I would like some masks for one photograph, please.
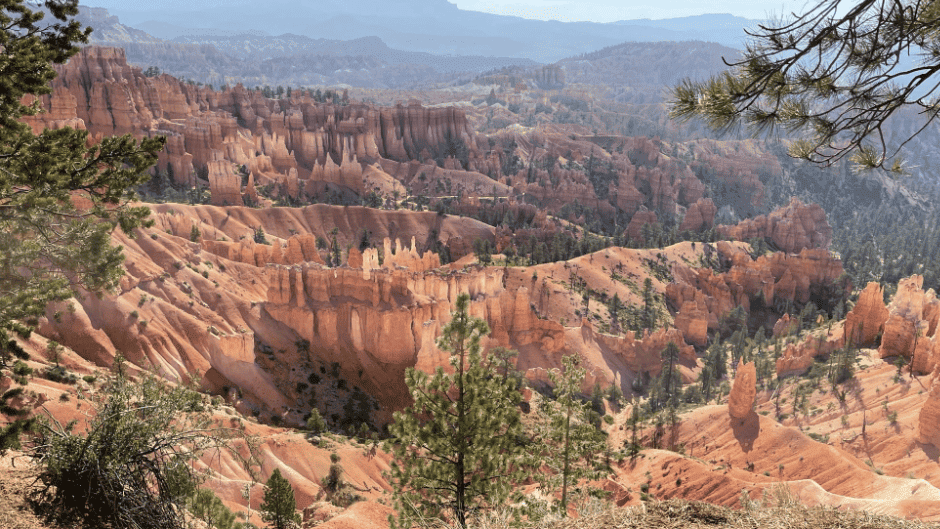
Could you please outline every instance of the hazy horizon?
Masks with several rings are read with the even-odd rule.
[[[709,14],[729,14],[745,18],[764,19],[771,15],[794,10],[803,4],[792,0],[707,0],[703,1],[677,0],[656,3],[615,0],[447,0],[461,9],[539,20],[556,20],[564,22],[584,21],[606,23],[624,20],[645,19],[657,20]]]
[[[646,19],[657,20],[701,15],[724,14],[753,19],[765,19],[769,15],[797,9],[803,4],[792,0],[710,0],[694,2],[690,0],[673,0],[653,4],[646,2],[626,2],[618,0],[445,0],[462,10],[512,16],[533,20],[555,20],[563,22],[590,22],[607,23],[625,20]],[[179,9],[194,3],[175,0],[151,0],[143,10],[139,4],[125,0],[82,0],[80,4],[92,7],[104,7],[113,12],[131,12],[152,11],[153,6],[165,6],[169,9]],[[247,0],[215,0],[204,4],[219,5],[232,5],[245,4]]]

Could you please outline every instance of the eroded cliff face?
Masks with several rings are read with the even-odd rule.
[[[271,199],[300,204],[328,198],[331,192],[366,194],[374,191],[388,197],[422,194],[426,196],[526,196],[544,210],[556,211],[575,202],[609,220],[621,214],[631,219],[629,237],[638,238],[645,223],[676,221],[684,231],[711,229],[718,206],[705,195],[704,178],[716,179],[746,201],[731,204],[743,216],[767,207],[758,173],[777,174],[781,171],[773,157],[748,141],[740,144],[701,140],[676,145],[645,137],[598,137],[580,126],[540,125],[530,132],[485,138],[477,135],[463,110],[455,107],[425,108],[415,101],[386,108],[335,99],[327,103],[314,101],[306,91],[295,90],[290,98],[271,99],[239,85],[219,91],[182,82],[168,75],[145,77],[139,68],[127,65],[123,49],[88,46],[58,70],[53,94],[40,98],[46,113],[27,119],[34,128],[72,126],[89,130],[92,138],[129,133],[138,136],[165,135],[168,142],[157,167],[181,188],[209,187],[213,205],[267,205]]]
[[[434,159],[451,157],[460,150],[475,149],[476,139],[463,113],[455,108],[426,108],[415,102],[386,109],[360,104],[317,103],[305,93],[289,99],[268,99],[239,85],[219,92],[187,84],[167,75],[146,78],[139,68],[128,65],[122,48],[87,47],[57,70],[53,94],[41,97],[41,106],[47,111],[26,121],[36,130],[66,126],[88,129],[93,139],[115,134],[164,135],[169,139],[158,165],[162,170],[170,170],[177,185],[207,185],[211,190],[214,205],[241,205],[246,186],[242,179],[251,174],[254,186],[273,185],[274,193],[300,199],[317,195],[331,185],[347,188],[361,194],[376,188],[390,193],[403,187],[377,163],[381,160],[435,164]],[[480,173],[466,191],[490,191],[497,183]]]

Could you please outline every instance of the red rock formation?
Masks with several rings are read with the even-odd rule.
[[[803,374],[810,368],[817,357],[828,355],[843,347],[843,328],[841,324],[826,331],[819,331],[809,334],[801,341],[797,343],[788,343],[774,365],[778,377]]]
[[[221,160],[248,167],[259,185],[284,181],[294,199],[301,192],[317,192],[327,183],[344,186],[361,193],[365,192],[363,164],[370,165],[383,157],[401,161],[420,159],[420,152],[440,154],[456,141],[473,153],[477,143],[464,113],[455,107],[426,108],[417,103],[383,110],[356,103],[342,106],[316,103],[306,96],[282,100],[269,100],[239,85],[222,93],[186,84],[169,76],[145,77],[139,68],[127,65],[123,49],[87,47],[57,70],[53,94],[41,97],[41,104],[47,112],[27,120],[35,130],[68,125],[88,129],[93,137],[129,133],[139,136],[161,134],[170,136],[166,152],[161,154],[160,167],[172,166],[176,184],[194,185],[194,174],[208,174],[217,204],[236,204],[235,189],[225,172],[209,164]],[[487,181],[488,190],[499,184],[480,173],[473,178]],[[297,170],[295,181],[290,180],[291,169]]]
[[[850,338],[853,345],[860,347],[872,346],[882,333],[889,314],[884,302],[883,289],[878,283],[870,282],[859,294],[858,299],[854,307],[845,317],[846,339]]]
[[[817,204],[805,205],[794,196],[789,205],[774,211],[767,215],[744,220],[735,226],[720,226],[719,230],[723,236],[740,241],[748,241],[754,238],[767,238],[783,251],[789,253],[795,253],[808,248],[828,248],[832,235],[832,230],[827,221],[825,211]]]
[[[232,205],[243,205],[241,190],[241,176],[234,171],[231,163],[223,159],[217,159],[207,163],[208,174],[208,178],[211,194],[211,201],[213,205],[223,206]],[[220,154],[219,151],[214,151]]]
[[[268,264],[275,264],[292,265],[310,262],[323,265],[324,263],[315,246],[315,236],[308,234],[289,237],[286,247],[282,248],[280,241],[275,241],[271,245],[255,243],[253,239],[245,239],[239,242],[212,240],[203,240],[201,246],[207,251],[229,260],[262,267]]]
[[[717,244],[717,258],[732,265],[728,272],[716,273],[710,268],[678,268],[674,274],[674,281],[666,287],[666,296],[674,308],[678,307],[681,313],[689,300],[707,311],[708,329],[717,329],[720,317],[740,305],[749,311],[752,298],[760,296],[768,306],[778,299],[807,303],[815,290],[832,288],[834,283],[843,273],[841,262],[822,249],[813,250],[805,249],[796,255],[779,252],[752,260],[748,252],[742,248],[723,241]]]
[[[685,341],[693,345],[702,346],[707,345],[708,339],[708,312],[703,300],[686,300],[682,305],[675,318],[674,325],[684,337]]]
[[[773,336],[776,337],[787,336],[793,333],[796,329],[796,321],[792,320],[789,314],[785,314],[774,324],[773,331]]]
[[[742,420],[747,418],[753,411],[754,399],[756,395],[756,370],[754,362],[749,362],[739,367],[735,375],[733,386],[729,395],[728,408],[729,413],[732,418]]]
[[[899,282],[897,291],[888,308],[888,317],[884,324],[884,330],[879,351],[881,358],[900,355],[909,358],[913,356],[913,367],[917,372],[926,373],[932,372],[938,359],[936,347],[937,341],[935,336],[940,313],[940,302],[932,289],[925,292],[922,290],[923,276],[914,275]]]
[[[917,440],[920,442],[933,444],[935,447],[940,448],[940,372],[934,371],[928,397],[919,414],[918,423]]]
[[[430,251],[425,252],[423,256],[417,252],[414,237],[412,237],[410,249],[403,249],[399,239],[395,239],[395,249],[392,250],[390,238],[384,238],[383,243],[384,258],[382,268],[393,269],[397,267],[407,268],[415,272],[424,272],[441,266],[439,255]],[[378,268],[378,254],[377,249],[367,249],[361,257],[363,263],[360,267],[369,270]]]
[[[634,241],[643,241],[643,226],[647,224],[652,224],[657,222],[657,216],[655,212],[649,211],[645,210],[638,211],[632,218],[626,229],[625,235],[630,239]]]
[[[682,222],[679,227],[679,231],[698,231],[710,229],[714,226],[714,219],[718,209],[710,198],[700,198],[688,208]]]

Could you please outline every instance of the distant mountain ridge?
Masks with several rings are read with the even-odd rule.
[[[611,23],[545,21],[462,10],[444,0],[407,0],[393,1],[363,0],[358,2],[273,0],[265,3],[196,1],[192,2],[173,1],[157,4],[137,3],[132,5],[114,0],[90,0],[109,9],[128,23],[161,38],[231,35],[250,30],[271,35],[295,34],[309,37],[342,40],[377,36],[392,48],[415,52],[439,54],[496,56],[529,59],[537,62],[546,63],[628,41],[676,41],[703,40],[741,49],[745,36],[744,29],[760,22],[730,15],[715,14],[660,20],[627,20]]]
[[[141,30],[123,24],[105,9],[80,6],[78,21],[94,29],[88,45],[115,46],[125,49],[128,61],[144,68],[154,66],[178,77],[215,85],[242,83],[248,86],[267,85],[301,86],[324,85],[328,86],[347,85],[376,88],[413,88],[452,78],[455,73],[475,73],[511,66],[532,67],[538,63],[527,59],[461,55],[449,56],[392,49],[378,37],[372,36],[349,40],[318,39],[292,34],[270,36],[248,31],[233,35],[229,32],[217,31],[215,35],[178,36],[172,41],[161,39]]]

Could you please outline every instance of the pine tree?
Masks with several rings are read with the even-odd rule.
[[[862,168],[883,167],[900,173],[904,168],[896,156],[900,148],[937,118],[940,108],[936,103],[940,65],[940,47],[936,38],[940,22],[937,3],[927,0],[875,1],[820,0],[808,3],[806,11],[747,31],[750,38],[740,59],[730,64],[730,70],[704,81],[687,80],[672,89],[671,116],[678,119],[702,118],[714,130],[729,130],[744,122],[756,135],[778,127],[803,133],[790,145],[790,155],[826,166],[847,157]],[[883,127],[891,117],[907,108],[922,115],[923,120],[901,134],[887,134]]]
[[[228,509],[219,497],[212,491],[208,489],[200,488],[193,494],[188,503],[189,511],[197,518],[205,522],[207,528],[224,529],[232,529],[239,526],[235,524],[236,515]]]
[[[644,286],[642,294],[644,303],[643,310],[643,329],[655,330],[658,324],[658,310],[655,303],[655,295],[652,289],[652,281],[648,276],[644,282]]]
[[[301,521],[296,509],[294,491],[288,480],[281,475],[279,469],[275,469],[264,486],[262,502],[260,506],[260,513],[262,520],[270,524],[276,529],[287,529],[294,524],[299,525]]]
[[[25,106],[21,101],[25,94],[49,94],[52,90],[49,84],[56,74],[52,64],[60,64],[79,51],[75,44],[86,42],[91,31],[70,18],[78,14],[77,0],[60,0],[44,4],[55,20],[43,23],[43,14],[21,0],[0,0],[0,204],[4,205],[0,233],[0,343],[8,343],[8,331],[26,332],[30,319],[43,315],[48,302],[69,299],[78,284],[93,292],[115,287],[122,275],[123,252],[110,244],[110,234],[117,226],[127,233],[146,222],[148,208],[127,206],[135,197],[134,190],[149,177],[145,172],[155,162],[165,138],[147,138],[138,143],[130,136],[104,138],[89,148],[87,131],[68,128],[48,129],[37,135],[20,119],[40,112],[39,102]],[[75,204],[87,201],[91,207],[76,208]]]
[[[586,373],[585,369],[579,366],[576,356],[569,355],[562,358],[562,370],[553,370],[549,372],[557,405],[548,408],[549,420],[549,430],[541,437],[552,440],[549,457],[540,460],[556,470],[556,476],[561,482],[561,500],[559,506],[559,511],[563,517],[567,515],[567,508],[569,501],[569,486],[584,478],[598,479],[602,473],[597,469],[601,466],[595,459],[606,447],[606,435],[593,424],[591,419],[594,412],[589,404],[582,401],[579,397],[580,389]]]
[[[680,352],[678,346],[673,342],[669,342],[661,354],[662,358],[662,369],[660,377],[651,393],[650,400],[651,408],[654,412],[666,404],[673,408],[678,405],[678,394],[681,384],[681,379],[676,369]]]
[[[408,408],[394,415],[395,421],[389,428],[393,438],[387,449],[396,457],[388,474],[394,490],[397,519],[389,518],[393,528],[409,528],[416,520],[439,518],[447,508],[461,528],[467,528],[467,518],[473,510],[503,505],[508,497],[513,483],[518,480],[526,458],[519,405],[521,396],[512,377],[502,377],[481,357],[480,339],[490,331],[484,321],[469,315],[469,295],[463,294],[458,297],[452,320],[443,330],[438,346],[451,354],[450,362],[453,372],[449,374],[439,367],[432,376],[412,368],[406,372],[406,382],[414,403]]]

